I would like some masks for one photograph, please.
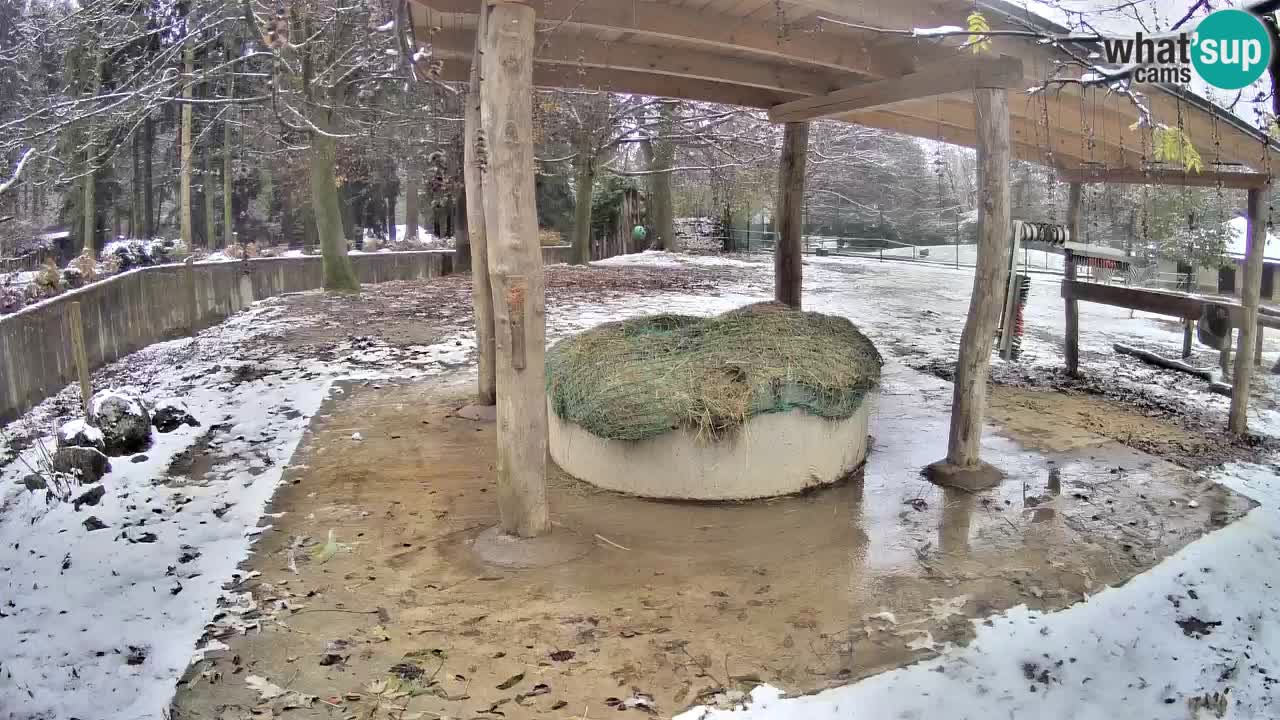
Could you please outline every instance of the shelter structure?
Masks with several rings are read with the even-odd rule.
[[[1065,30],[1001,0],[900,0],[891,3],[845,0],[416,0],[411,10],[418,37],[443,61],[442,78],[469,82],[466,110],[466,181],[480,359],[479,397],[498,406],[498,495],[504,531],[525,537],[549,530],[544,484],[546,445],[543,283],[534,205],[531,92],[535,86],[590,89],[706,101],[764,109],[784,128],[777,203],[776,299],[798,308],[802,295],[800,210],[809,122],[826,117],[976,148],[980,227],[974,288],[957,360],[948,456],[932,468],[954,483],[977,485],[999,475],[982,463],[979,452],[991,348],[1005,292],[1010,216],[1009,169],[1014,158],[1058,167],[1077,201],[1069,223],[1078,223],[1080,185],[1089,182],[1150,182],[1246,188],[1250,194],[1250,238],[1242,286],[1241,348],[1253,344],[1262,262],[1262,196],[1278,157],[1276,147],[1244,122],[1187,92],[1159,87],[1116,86],[1092,67],[1087,48],[1072,43]],[[1154,167],[1153,132],[1159,128],[1177,128],[1201,152],[1206,167],[1200,172]],[[1237,364],[1231,427],[1243,434],[1251,363]],[[976,7],[992,30],[975,45],[961,27]],[[1066,302],[1068,368],[1074,369],[1075,302]]]

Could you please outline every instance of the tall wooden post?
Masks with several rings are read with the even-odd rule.
[[[1078,375],[1079,352],[1079,317],[1078,300],[1069,297],[1065,302],[1064,356],[1067,376],[1074,377]],[[1078,242],[1081,208],[1082,184],[1074,182],[1069,185],[1069,191],[1066,223],[1070,240]],[[1076,268],[1071,251],[1064,251],[1064,281],[1074,281],[1076,277]]]
[[[809,126],[808,122],[787,122],[785,126],[778,175],[778,202],[776,222],[777,232],[774,253],[775,277],[775,300],[797,310],[801,308],[802,280],[803,222],[802,218]]]
[[[476,41],[464,111],[464,176],[467,223],[469,237],[473,300],[478,359],[477,402],[482,405],[493,405],[496,401],[494,326],[494,309],[489,274],[488,249],[486,238],[485,209],[480,167],[489,163],[489,150],[480,130],[481,68],[485,22],[487,4],[482,2]]]
[[[970,305],[962,334],[956,366],[947,458],[930,465],[927,470],[930,479],[941,484],[968,489],[979,489],[997,485],[1004,475],[999,470],[980,460],[980,446],[992,344],[1004,295],[1010,251],[1010,126],[1007,91],[1000,88],[976,88],[975,93],[977,178],[979,191],[979,232],[976,267]]]
[[[545,323],[543,270],[536,220],[532,127],[532,81],[534,34],[534,8],[516,2],[499,2],[488,7],[480,58],[480,127],[487,139],[489,159],[481,174],[485,221],[484,225],[494,313],[497,404],[498,498],[503,532],[529,538],[550,530],[545,488],[545,462],[547,450],[547,410],[544,381]]]
[[[1251,377],[1253,372],[1255,336],[1258,331],[1257,321],[1265,244],[1264,192],[1255,189],[1248,192],[1248,207],[1247,244],[1244,276],[1241,294],[1241,324],[1238,330],[1238,343],[1235,360],[1232,395],[1229,418],[1229,430],[1239,437],[1247,434],[1247,414]]]

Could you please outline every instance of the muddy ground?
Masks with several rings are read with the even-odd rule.
[[[174,705],[175,718],[244,718],[273,709],[245,679],[256,675],[294,693],[285,717],[576,718],[604,716],[617,709],[671,714],[695,703],[724,703],[763,680],[800,693],[838,685],[924,657],[972,635],[970,620],[1020,604],[1054,611],[1131,577],[1204,532],[1237,518],[1251,504],[1172,465],[1049,418],[1013,439],[998,439],[988,455],[1012,475],[999,492],[979,496],[937,490],[915,472],[945,441],[946,383],[927,380],[901,367],[889,373],[875,426],[880,434],[865,472],[836,487],[796,497],[742,504],[668,503],[631,498],[589,488],[549,466],[554,532],[590,543],[587,556],[552,567],[515,571],[481,563],[470,544],[498,519],[492,492],[494,425],[458,416],[471,391],[465,380],[342,383],[316,417],[273,502],[271,524],[236,591],[254,600],[221,616],[210,632],[230,645],[192,667]],[[1045,658],[1009,659],[1048,666],[1061,661],[1047,638]],[[261,631],[236,634],[247,616]],[[324,550],[332,531],[338,552]]]
[[[291,718],[591,718],[621,710],[669,715],[695,703],[728,703],[762,680],[799,694],[839,685],[934,654],[973,635],[971,621],[1019,604],[1056,611],[1145,570],[1190,541],[1241,516],[1250,503],[1188,471],[1257,455],[1270,440],[1235,441],[1219,430],[1219,420],[1171,392],[1143,392],[1138,374],[1126,385],[1087,370],[1084,380],[1067,380],[1042,364],[995,366],[988,415],[1000,434],[984,443],[984,455],[1012,474],[998,491],[978,496],[942,491],[919,478],[917,469],[945,453],[948,360],[891,341],[881,346],[891,356],[869,466],[837,487],[792,498],[746,504],[683,504],[646,501],[595,490],[548,466],[555,533],[587,544],[587,556],[555,567],[518,571],[484,565],[471,548],[476,535],[497,521],[493,492],[493,424],[457,416],[470,395],[469,352],[461,339],[441,375],[408,381],[343,381],[315,418],[286,474],[255,552],[205,637],[227,645],[191,666],[174,702],[172,717],[229,720],[275,714]],[[259,376],[280,360],[317,358],[352,369],[414,363],[422,349],[471,330],[470,282],[464,275],[397,283],[367,286],[357,299],[304,293],[274,300],[287,324],[246,340],[231,359],[241,380]],[[549,314],[576,304],[644,302],[655,295],[769,291],[769,276],[730,267],[551,268],[547,268]],[[222,460],[214,436],[170,468],[170,482],[199,484]],[[144,383],[150,368],[121,365],[98,374],[98,385]],[[1047,638],[1044,656],[1009,660],[1038,670],[1070,662]]]

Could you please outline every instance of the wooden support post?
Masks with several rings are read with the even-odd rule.
[[[1251,378],[1253,371],[1256,333],[1259,333],[1258,322],[1258,311],[1265,245],[1265,205],[1264,190],[1254,190],[1248,191],[1248,223],[1245,268],[1241,296],[1241,321],[1238,331],[1238,342],[1229,419],[1229,430],[1234,434],[1242,437],[1247,434],[1247,413]]]
[[[777,235],[774,254],[775,276],[775,300],[798,310],[802,303],[802,278],[803,222],[802,218],[809,126],[808,122],[787,122],[785,127],[778,174]]]
[[[87,420],[89,414],[89,405],[92,391],[83,326],[81,308],[81,302],[71,302],[69,308],[69,316],[72,347],[74,360],[81,390],[83,414]]]
[[[1257,335],[1255,344],[1254,363],[1255,366],[1261,366],[1263,360],[1264,326],[1258,324],[1257,329]]]
[[[481,178],[481,166],[489,162],[487,140],[480,131],[480,106],[482,46],[487,5],[482,2],[469,87],[465,100],[464,115],[464,169],[465,199],[470,248],[472,290],[478,357],[477,402],[481,405],[495,405],[496,395],[493,297],[490,283],[484,200]]]
[[[197,299],[194,268],[194,256],[189,256],[184,262],[182,273],[186,311],[187,328],[189,335],[194,336],[198,333],[199,320],[197,306]]]
[[[1192,352],[1194,329],[1195,322],[1193,320],[1184,318],[1183,321],[1183,341],[1181,358],[1186,359],[1191,356]]]
[[[976,267],[970,305],[961,339],[955,374],[947,459],[929,465],[928,475],[934,482],[969,489],[980,489],[998,484],[1004,474],[980,460],[980,445],[984,416],[992,342],[1000,314],[1000,302],[1004,295],[1009,258],[1010,208],[1009,178],[1011,157],[1010,124],[1007,90],[995,88],[979,88],[974,91],[977,142],[976,146],[979,210],[979,232]]]
[[[490,4],[481,47],[480,126],[487,139],[489,158],[480,175],[485,218],[484,229],[495,319],[495,371],[497,394],[497,486],[502,532],[532,538],[550,530],[545,488],[545,464],[547,449],[547,408],[544,380],[545,322],[543,269],[536,220],[532,126],[532,80],[535,18],[532,6],[511,2]]]
[[[1079,315],[1078,300],[1069,297],[1065,302],[1064,356],[1067,376],[1078,377],[1079,351]],[[1082,185],[1076,181],[1069,185],[1069,191],[1066,223],[1070,240],[1078,242],[1081,207]],[[1064,280],[1076,280],[1076,269],[1071,250],[1065,250],[1064,255]]]

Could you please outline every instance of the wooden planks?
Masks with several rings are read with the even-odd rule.
[[[1061,181],[1075,183],[1139,184],[1198,187],[1216,187],[1221,183],[1222,188],[1254,190],[1264,189],[1269,181],[1269,176],[1263,173],[1207,170],[1198,173],[1174,169],[1105,168],[1084,168],[1058,170],[1058,176]]]
[[[1178,293],[1173,293],[1141,288],[1108,285],[1065,279],[1062,284],[1061,297],[1067,300],[1076,300],[1103,304],[1193,320],[1197,320],[1200,316],[1202,306],[1211,300]]]
[[[1024,84],[1022,62],[1015,57],[957,56],[946,61],[928,65],[908,74],[860,84],[819,96],[806,98],[778,105],[769,110],[770,120],[776,123],[807,121],[862,110],[870,109],[908,100],[931,97],[978,88],[1009,88]]]

